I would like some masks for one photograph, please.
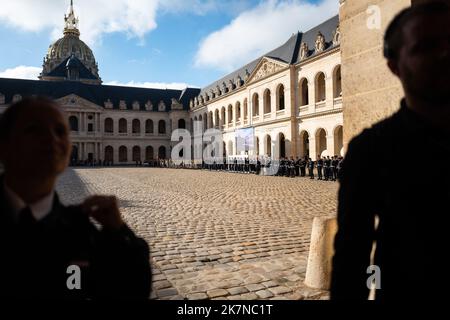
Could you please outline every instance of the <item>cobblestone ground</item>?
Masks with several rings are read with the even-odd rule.
[[[120,200],[121,212],[129,225],[140,236],[146,239],[150,245],[153,270],[153,288],[152,299],[291,299],[327,299],[329,293],[305,287],[304,282],[312,221],[315,216],[333,216],[336,211],[336,195],[338,186],[337,182],[312,181],[308,178],[267,177],[244,174],[174,169],[142,168],[94,168],[90,169],[69,169],[59,179],[57,188],[63,202],[67,204],[78,203],[91,194],[115,194]]]

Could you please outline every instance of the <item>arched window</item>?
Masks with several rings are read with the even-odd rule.
[[[122,117],[119,121],[119,133],[127,133],[127,120],[123,118]]]
[[[106,133],[113,133],[114,131],[114,124],[113,119],[109,118],[106,118],[104,124],[104,129]]]
[[[69,122],[70,130],[73,131],[77,131],[79,130],[78,125],[78,118],[75,116],[70,116],[69,118]]]
[[[343,127],[341,124],[334,129],[334,145],[335,155],[339,156],[343,156]]]
[[[161,159],[166,159],[166,148],[163,146],[161,146],[158,151],[158,157]]]
[[[269,135],[267,135],[265,141],[266,142],[265,149],[265,154],[270,157],[272,156],[272,145],[271,136]]]
[[[285,91],[284,86],[282,83],[277,89],[277,110],[284,110],[285,108]]]
[[[246,97],[244,100],[243,108],[244,116],[244,120],[247,120],[248,118],[248,102]]]
[[[341,67],[340,65],[336,67],[333,73],[333,86],[334,90],[333,97],[336,98],[342,97],[342,86],[341,71]]]
[[[148,161],[153,160],[154,158],[154,151],[152,146],[147,146],[146,149],[146,155],[145,160]]]
[[[166,124],[164,120],[160,120],[158,126],[158,133],[161,134],[165,134],[166,132]]]
[[[253,116],[258,116],[259,114],[259,95],[256,93],[254,93],[252,97],[252,112]]]
[[[220,122],[221,126],[224,126],[226,122],[226,112],[225,107],[222,107],[221,110],[221,120]]]
[[[316,77],[316,103],[319,102],[325,101],[326,99],[326,92],[325,77],[324,73],[320,72]]]
[[[78,146],[74,145],[72,147],[72,152],[70,158],[72,164],[76,164],[79,158],[78,155]]]
[[[141,161],[141,150],[139,146],[134,146],[132,150],[132,158],[133,162],[137,161]]]
[[[146,122],[145,126],[146,134],[153,134],[154,130],[153,120],[149,119],[147,119]]]
[[[132,133],[135,134],[140,134],[141,129],[140,128],[140,121],[138,119],[134,119],[132,122]]]
[[[299,93],[300,91],[300,106],[304,106],[309,105],[309,95],[308,80],[305,78],[304,78],[300,80]]]
[[[123,146],[120,146],[119,149],[119,162],[126,162],[128,161],[127,154],[127,147]]]
[[[181,129],[186,129],[186,124],[184,119],[179,119],[178,122],[178,128]]]
[[[217,108],[214,113],[214,118],[215,116],[214,122],[214,126],[217,128],[219,128],[220,124],[219,110]]]
[[[285,137],[283,133],[280,133],[279,136],[279,157],[281,158],[285,158],[286,156],[286,144]]]
[[[327,146],[326,131],[322,128],[321,128],[316,131],[316,153],[318,157],[323,155],[322,153],[327,150]]]
[[[240,102],[237,102],[236,105],[236,121],[240,121],[241,119],[241,107]]]
[[[208,114],[208,128],[212,128],[213,126],[213,113],[211,110]]]
[[[198,123],[199,129],[200,131],[204,131],[205,129],[203,126],[203,119],[202,115],[199,115],[199,119],[198,117],[199,125]],[[200,125],[202,126],[200,129]]]
[[[106,162],[113,162],[113,158],[114,150],[112,146],[107,146],[106,148],[105,146],[105,151],[104,158]]]
[[[256,137],[256,143],[255,141],[256,147],[256,155],[259,156],[260,154],[259,141],[259,137]]]
[[[309,157],[310,153],[309,142],[309,133],[306,131],[302,131],[300,134],[300,153],[301,157]]]
[[[271,93],[269,89],[266,89],[264,92],[264,113],[266,114],[271,112]]]
[[[233,106],[230,104],[228,107],[228,124],[232,124],[233,122]]]

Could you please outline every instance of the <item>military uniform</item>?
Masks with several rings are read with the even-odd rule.
[[[329,158],[329,157],[324,160],[324,169],[323,167],[324,173],[324,180],[327,181],[330,179],[330,168],[331,162]]]
[[[317,168],[318,176],[318,180],[322,180],[323,178],[322,172],[323,168],[323,166],[324,162],[322,158],[319,158],[317,161]]]
[[[308,162],[308,167],[310,179],[314,179],[314,160],[313,162],[310,158]]]

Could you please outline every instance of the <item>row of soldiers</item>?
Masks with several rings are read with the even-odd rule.
[[[288,158],[281,158],[279,161],[279,169],[275,175],[280,176],[293,177],[297,176],[304,177],[306,176],[306,169],[308,169],[308,174],[311,180],[315,178],[314,170],[317,172],[318,180],[331,181],[336,181],[341,174],[343,157],[333,156],[326,156],[322,157],[318,157],[316,161],[314,161],[310,158],[305,157],[300,159]]]
[[[225,162],[214,162],[210,164],[203,163],[202,168],[209,170],[221,170],[242,173],[250,173],[290,177],[305,177],[308,169],[308,174],[311,179],[315,179],[315,171],[317,172],[318,180],[333,181],[337,180],[341,171],[343,158],[337,156],[329,157],[320,157],[315,161],[307,157],[294,159],[293,157],[289,158],[272,159],[267,156],[260,156],[255,159],[249,160],[248,158],[242,159],[237,159],[237,157],[231,157]]]

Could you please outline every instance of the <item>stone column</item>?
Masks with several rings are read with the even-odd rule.
[[[226,129],[228,126],[229,117],[228,112],[228,106],[226,106],[225,109],[225,116],[224,123]]]
[[[87,159],[85,159],[86,157],[85,142],[81,142],[80,145],[81,143],[81,154],[82,154],[81,158],[82,156],[81,160],[83,160],[83,161]]]
[[[332,73],[328,75],[327,76],[325,80],[325,89],[326,99],[325,99],[327,108],[328,107],[333,107],[334,92],[333,87],[333,77]]]
[[[316,161],[318,154],[317,156],[317,152],[316,139],[314,135],[311,135],[309,138],[309,146],[310,158],[314,161]]]
[[[119,146],[115,147],[114,146],[113,153],[113,162],[116,166],[119,162]]]
[[[308,99],[310,111],[316,110],[315,109],[315,83],[314,78],[312,81],[308,81]]]
[[[335,235],[337,231],[337,218],[315,217],[313,223],[311,237],[310,248],[305,279],[305,284],[310,287],[325,290],[329,290],[331,281],[332,264],[332,260],[334,253],[334,247],[333,247]]]
[[[264,93],[261,94],[263,95],[258,94],[259,111],[259,115],[260,119],[263,119],[264,115]]]
[[[99,145],[100,154],[100,158],[103,162],[105,159],[105,155],[102,153],[104,152],[103,143],[100,142]]]
[[[127,162],[129,163],[133,163],[133,159],[132,155],[133,156],[132,152],[133,146],[127,146]]]
[[[271,92],[271,117],[274,118],[275,118],[277,110],[277,100],[276,91],[276,87],[272,88],[270,88]]]

